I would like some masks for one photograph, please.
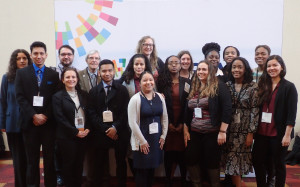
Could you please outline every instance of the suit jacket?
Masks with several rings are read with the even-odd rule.
[[[79,82],[81,89],[82,90],[88,92],[92,89],[92,88],[88,72],[87,68],[78,72],[79,74]],[[98,75],[97,79],[97,83],[98,85],[101,81],[101,77],[99,76],[99,72],[97,75]]]
[[[103,86],[102,82],[95,87],[90,90],[88,98],[88,113],[92,128],[94,129],[95,133],[105,134],[105,131],[113,125],[116,129],[118,134],[123,131],[128,131],[127,108],[129,101],[129,97],[127,89],[122,85],[114,81],[113,81],[110,93],[107,98],[106,98],[106,93]],[[108,109],[113,113],[113,122],[103,122],[103,118],[102,113]],[[105,100],[106,100],[107,99],[107,106]]]
[[[75,104],[65,89],[63,89],[53,95],[52,101],[53,111],[54,116],[57,122],[56,133],[56,137],[59,139],[68,139],[70,140],[81,139],[76,136],[78,133],[80,131],[76,128],[75,123],[75,112],[76,108]],[[90,129],[86,114],[87,98],[87,93],[83,91],[77,91],[80,104],[80,106],[83,110],[85,113],[85,129]]]
[[[166,105],[168,114],[169,123],[172,123],[175,127],[179,125],[180,123],[184,123],[184,110],[189,92],[187,92],[184,90],[185,84],[189,84],[190,86],[191,81],[188,79],[181,77],[179,77],[179,97],[182,110],[179,117],[178,118],[177,124],[174,124],[173,104],[172,97],[172,93],[171,89],[169,89],[163,93],[165,96]]]
[[[47,121],[44,125],[50,125],[53,119],[52,112],[52,103],[51,105],[52,95],[56,92],[59,81],[58,73],[51,69],[45,66],[45,68],[42,81],[40,87],[38,87],[37,77],[36,77],[33,65],[29,66],[18,70],[17,71],[15,82],[15,88],[17,101],[20,107],[20,116],[17,123],[21,124],[21,128],[25,129],[29,129],[34,127],[33,120],[33,115],[38,114],[43,114],[47,116]],[[41,107],[33,106],[33,96],[38,96],[38,91],[43,98],[43,106]]]
[[[4,129],[9,133],[15,133],[20,132],[21,128],[17,124],[17,120],[19,117],[19,108],[18,104],[16,100],[15,91],[15,86],[14,81],[12,82],[8,82],[7,76],[5,73],[2,78],[1,88],[0,101],[1,99],[0,112],[0,129]]]

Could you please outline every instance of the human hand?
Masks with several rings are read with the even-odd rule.
[[[160,147],[161,151],[162,150],[165,142],[166,141],[162,138],[161,137],[159,141]]]
[[[187,147],[187,143],[190,139],[190,134],[188,128],[186,124],[185,123],[183,128],[184,134],[184,139],[185,147]]]
[[[148,154],[150,150],[149,151],[149,147],[150,147],[148,143],[144,143],[146,144],[140,145],[140,151],[145,154]]]
[[[44,124],[45,122],[46,124],[47,118],[48,117],[43,114],[36,114],[34,115],[33,116],[33,123],[35,126],[39,126]]]
[[[224,145],[222,144],[226,143],[226,133],[224,132],[219,132],[218,135],[218,140],[217,138],[218,145]]]
[[[115,128],[113,127],[111,127],[105,131],[106,135],[110,138],[114,140],[116,140],[118,136],[116,136],[117,134],[117,132]]]
[[[252,145],[253,141],[253,133],[248,133],[246,139],[245,146],[248,147]]]

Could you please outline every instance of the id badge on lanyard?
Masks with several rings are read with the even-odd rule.
[[[40,96],[39,96],[39,92],[38,95],[38,96],[33,96],[33,106],[43,107],[43,101],[44,97]]]

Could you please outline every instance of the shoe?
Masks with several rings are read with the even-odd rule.
[[[64,182],[61,176],[59,175],[57,175],[57,186],[64,186]]]

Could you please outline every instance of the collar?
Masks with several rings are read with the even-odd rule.
[[[217,76],[221,75],[222,77],[224,75],[222,71],[218,68],[216,75]]]
[[[112,81],[111,85],[106,84],[104,81],[102,81],[103,87],[106,88],[106,86],[112,86],[112,82],[113,83]]]
[[[98,70],[97,68],[96,71],[94,73],[90,72],[89,68],[87,66],[87,71],[90,76],[95,75],[97,78],[97,74]]]
[[[45,65],[41,68],[37,67],[33,62],[33,66],[36,73],[38,70],[41,70],[43,74],[45,69]]]

